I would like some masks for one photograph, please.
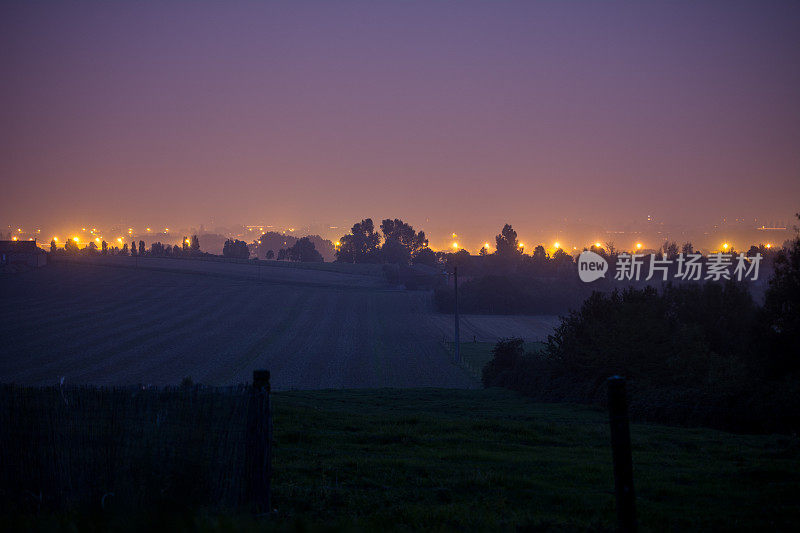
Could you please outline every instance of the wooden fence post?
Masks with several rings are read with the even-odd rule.
[[[626,394],[626,379],[619,376],[613,376],[607,379],[608,388],[609,416],[613,461],[617,513],[619,530],[624,533],[633,533],[637,530],[630,436]]]
[[[249,400],[247,424],[245,461],[246,500],[254,512],[261,514],[271,512],[271,458],[272,424],[270,394],[270,372],[266,370],[254,370],[253,375],[253,383]]]

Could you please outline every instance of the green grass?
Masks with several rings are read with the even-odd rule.
[[[281,517],[299,516],[322,523],[342,517],[360,526],[389,529],[394,525],[413,528],[513,529],[522,526],[551,526],[572,529],[611,528],[614,522],[613,479],[606,413],[588,407],[537,404],[508,391],[492,389],[480,391],[427,390],[405,391],[292,392],[275,395],[275,504]],[[800,449],[797,437],[735,435],[704,429],[689,429],[637,424],[632,426],[633,455],[640,522],[645,530],[788,529],[800,519]]]
[[[615,521],[609,432],[605,413],[591,407],[536,403],[507,390],[388,389],[297,392],[282,392],[273,394],[275,438],[273,489],[274,517],[261,519],[208,511],[181,514],[161,509],[158,520],[173,520],[175,529],[316,529],[325,526],[355,530],[518,530],[610,530]],[[710,430],[633,424],[631,430],[639,522],[644,531],[791,530],[800,518],[800,441],[797,437],[736,435]],[[133,520],[72,514],[23,518],[21,524],[45,529],[103,527],[136,529],[146,523],[146,513]]]
[[[492,350],[497,343],[485,342],[462,342],[460,346],[460,353],[463,363],[470,372],[480,380],[483,368],[488,361],[492,359]],[[546,343],[538,342],[524,342],[524,348],[526,352],[537,352],[543,349]],[[451,354],[454,349],[454,343],[448,343]]]

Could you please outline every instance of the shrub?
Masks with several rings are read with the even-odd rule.
[[[732,283],[724,284],[668,286],[660,293],[651,287],[613,292],[609,294],[593,293],[577,311],[570,312],[549,338],[544,354],[524,354],[520,339],[503,340],[495,346],[494,357],[483,370],[483,385],[508,387],[546,401],[605,402],[605,379],[618,373],[629,379],[632,415],[645,419],[678,424],[705,425],[736,431],[796,431],[798,427],[798,400],[800,393],[796,379],[771,379],[764,371],[759,347],[758,308],[743,285]]]

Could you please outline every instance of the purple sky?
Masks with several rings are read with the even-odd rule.
[[[4,2],[0,5],[0,178],[0,221],[4,224],[148,224],[198,225],[213,216],[218,223],[349,224],[362,217],[401,217],[439,237],[454,231],[482,240],[508,220],[520,229],[556,228],[564,218],[614,226],[650,215],[673,223],[706,224],[727,216],[787,218],[800,208],[800,2],[583,3],[579,2],[293,2],[280,3],[110,2],[103,4]]]

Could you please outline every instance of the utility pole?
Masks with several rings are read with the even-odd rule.
[[[616,500],[619,531],[623,533],[635,533],[637,529],[631,448],[626,392],[626,379],[619,376],[613,376],[607,379],[608,388],[609,420],[610,425]]]
[[[458,271],[457,266],[454,266],[454,306],[455,328],[455,359],[456,363],[461,363],[460,352],[459,308],[458,303]]]

